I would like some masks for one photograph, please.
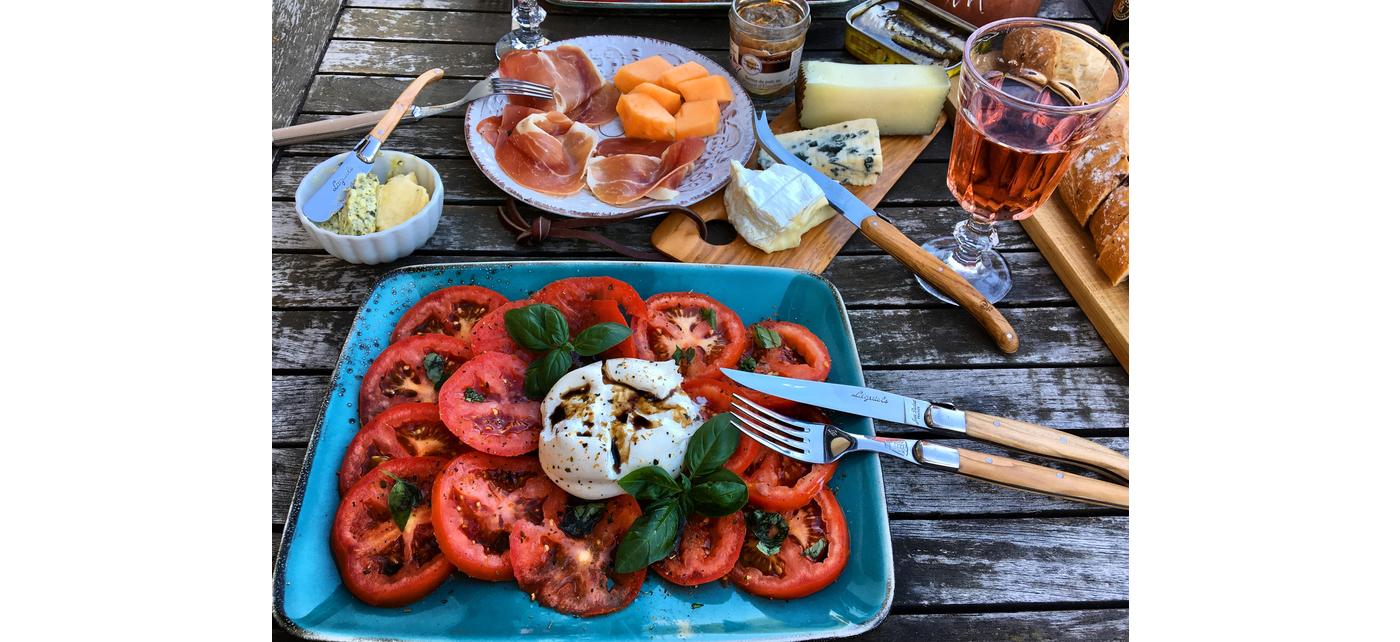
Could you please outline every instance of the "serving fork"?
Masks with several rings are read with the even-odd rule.
[[[477,82],[461,99],[441,105],[412,106],[399,123],[409,123],[444,113],[478,99],[495,94],[522,96],[549,100],[555,98],[553,89],[546,85],[522,80],[494,77]],[[280,146],[314,141],[367,131],[377,123],[389,110],[381,110],[279,128],[272,131],[273,145]]]
[[[1014,488],[1086,503],[1128,509],[1128,487],[1017,460],[939,444],[931,440],[872,437],[851,433],[828,423],[804,421],[775,412],[746,398],[741,394],[734,394],[731,410],[738,428],[755,441],[783,455],[811,464],[830,464],[853,452],[872,452],[892,456],[921,466],[955,473]]]

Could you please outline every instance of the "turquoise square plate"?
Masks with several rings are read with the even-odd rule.
[[[863,386],[857,350],[839,292],[827,280],[809,273],[779,268],[658,263],[569,261],[439,264],[398,269],[381,276],[357,314],[340,354],[293,498],[274,572],[274,615],[285,628],[303,637],[328,640],[393,639],[417,640],[603,638],[609,639],[686,638],[713,640],[793,640],[854,635],[873,628],[888,614],[893,596],[893,564],[883,485],[877,457],[844,459],[830,484],[846,513],[852,553],[841,577],[831,586],[805,599],[782,601],[756,597],[718,583],[693,588],[677,587],[650,574],[636,602],[618,613],[587,619],[566,616],[535,604],[511,582],[487,583],[456,574],[435,592],[407,608],[374,608],[357,601],[343,587],[329,548],[329,532],[339,499],[335,477],[344,451],[357,430],[356,401],[359,384],[371,361],[385,348],[396,321],[421,296],[450,285],[475,284],[494,289],[510,299],[522,299],[554,279],[579,276],[611,276],[632,284],[644,297],[667,291],[695,291],[711,295],[737,312],[747,324],[772,317],[804,324],[826,343],[833,361],[829,381]],[[873,436],[871,420],[844,418],[843,429]]]

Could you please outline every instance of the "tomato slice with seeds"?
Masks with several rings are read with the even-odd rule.
[[[678,359],[682,373],[686,378],[702,376],[715,372],[722,367],[734,367],[748,347],[750,340],[738,315],[711,297],[702,294],[685,292],[660,293],[648,299],[645,331],[648,345],[656,360],[673,359],[679,350],[684,356]]]
[[[762,348],[756,339],[751,342],[749,348],[740,360],[740,364],[752,366],[752,372],[815,381],[824,381],[829,374],[832,365],[829,353],[824,343],[814,334],[804,326],[794,323],[782,321],[764,321],[749,327],[752,335],[756,326],[775,332],[782,342],[775,348]]]
[[[382,412],[356,434],[347,449],[338,473],[341,495],[344,496],[352,485],[372,469],[387,460],[403,457],[434,456],[446,459],[454,457],[469,449],[441,422],[437,405],[430,403],[409,403],[394,406]]]
[[[637,501],[629,495],[622,495],[606,501],[604,514],[585,537],[575,538],[560,530],[557,523],[549,520],[539,525],[518,519],[512,530],[509,553],[513,573],[520,588],[541,604],[562,613],[586,617],[615,612],[627,606],[637,597],[646,575],[645,568],[625,575],[612,570],[615,551],[624,534],[642,513]]]
[[[532,298],[536,302],[552,305],[563,314],[567,322],[571,337],[586,328],[601,322],[616,322],[633,329],[631,348],[637,358],[652,360],[651,351],[647,346],[640,325],[647,316],[646,304],[634,288],[627,283],[611,277],[574,277],[554,281],[535,293]],[[604,353],[604,358],[624,356],[617,346]]]
[[[746,537],[738,562],[728,576],[729,580],[750,594],[777,599],[793,599],[808,596],[828,586],[839,577],[849,558],[849,537],[843,512],[833,493],[824,488],[807,505],[780,513],[788,531],[775,555],[765,555],[758,547],[758,537],[751,531]]]
[[[424,361],[432,353],[444,359],[441,376],[445,378],[470,357],[471,351],[465,341],[443,335],[431,334],[415,336],[393,343],[376,358],[364,376],[359,395],[359,417],[361,426],[366,426],[376,416],[391,406],[407,403],[436,403],[438,385],[430,377]]]
[[[491,581],[509,580],[513,578],[508,552],[512,527],[519,520],[541,525],[546,519],[558,520],[567,500],[567,494],[546,477],[537,458],[528,456],[506,458],[470,451],[452,460],[438,477],[432,489],[432,521],[443,553],[452,564],[471,577]]]
[[[524,382],[527,363],[514,355],[493,352],[479,353],[464,364],[443,384],[438,404],[441,418],[451,432],[473,449],[500,456],[516,456],[536,450],[542,425],[540,402],[528,399],[524,391]]]
[[[391,336],[391,340],[396,342],[406,337],[427,334],[441,334],[454,337],[469,342],[471,329],[487,312],[508,302],[505,297],[490,289],[473,285],[442,288],[422,298],[402,315]]]
[[[722,578],[733,568],[738,560],[745,540],[746,530],[742,511],[716,518],[692,514],[683,529],[678,547],[671,555],[651,566],[663,578],[673,583],[684,586],[696,586]]]
[[[752,505],[771,511],[783,511],[796,509],[808,503],[819,492],[825,488],[826,483],[835,473],[836,463],[815,465],[799,461],[772,450],[745,435],[740,435],[740,442],[734,454],[726,464],[727,468],[744,479],[749,489],[749,501]]]
[[[405,457],[388,460],[371,471],[352,486],[340,503],[332,525],[331,548],[342,579],[351,594],[370,605],[388,607],[407,605],[428,595],[450,576],[454,566],[439,551],[431,519],[428,493],[446,460],[434,457]],[[394,522],[386,500],[394,482],[390,474],[417,486],[425,500],[412,510],[402,530]]]
[[[527,361],[531,361],[539,355],[518,345],[510,336],[504,321],[504,313],[528,305],[533,302],[525,299],[506,303],[490,311],[475,324],[471,333],[469,342],[475,353],[496,352],[515,355]]]

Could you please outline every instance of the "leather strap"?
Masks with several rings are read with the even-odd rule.
[[[661,253],[633,248],[622,244],[600,233],[582,228],[606,226],[615,223],[633,220],[650,215],[665,212],[679,212],[691,220],[696,226],[701,239],[706,240],[706,230],[704,220],[695,212],[688,207],[663,205],[640,209],[616,215],[581,218],[551,219],[540,215],[528,223],[517,209],[515,199],[508,198],[505,205],[498,207],[498,219],[507,230],[515,234],[517,243],[524,245],[539,245],[549,238],[563,238],[583,240],[600,244],[630,258],[641,260],[668,261],[674,259]]]

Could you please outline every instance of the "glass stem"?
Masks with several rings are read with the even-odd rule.
[[[957,242],[957,246],[950,256],[950,261],[968,269],[975,268],[981,259],[983,253],[992,248],[999,242],[992,221],[971,215],[967,220],[957,223],[954,228],[953,235]]]
[[[526,49],[535,48],[545,45],[540,27],[547,14],[539,5],[537,0],[515,0],[514,20],[519,26],[515,31],[516,40]]]

